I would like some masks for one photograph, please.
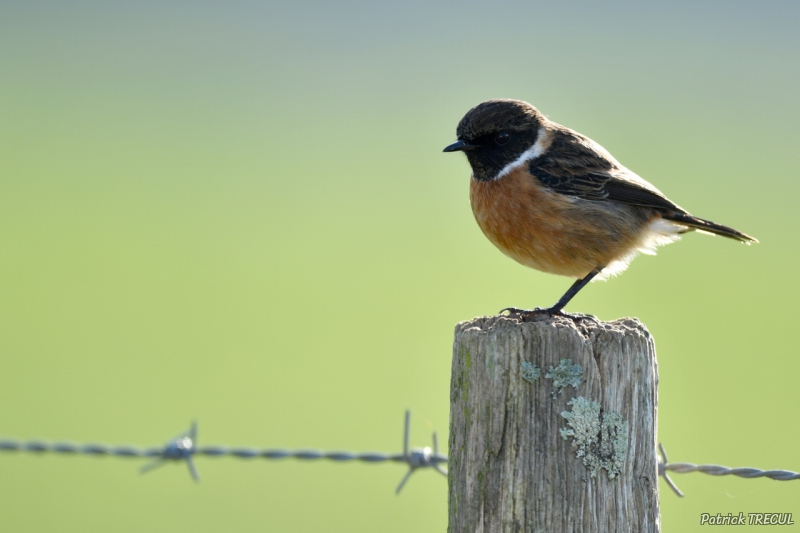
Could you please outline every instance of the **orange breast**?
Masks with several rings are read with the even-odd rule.
[[[502,252],[522,264],[541,271],[578,278],[583,277],[597,267],[603,267],[635,250],[641,233],[649,217],[635,208],[614,202],[581,200],[556,193],[542,186],[522,167],[500,179],[488,182],[471,179],[470,196],[473,213],[482,231]]]

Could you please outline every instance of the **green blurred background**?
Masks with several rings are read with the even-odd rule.
[[[744,230],[762,241],[753,247],[693,233],[653,258],[641,256],[621,278],[589,286],[569,307],[608,319],[637,315],[657,340],[660,376],[659,435],[674,461],[799,470],[797,311],[800,84],[800,6],[795,2],[692,1],[642,5],[635,2],[302,2],[6,2],[0,12],[0,436],[155,446],[199,420],[201,444],[399,452],[403,411],[412,408],[412,445],[428,445],[434,429],[446,443],[453,324],[507,306],[551,305],[571,281],[529,270],[504,257],[481,234],[468,207],[468,162],[460,155],[441,154],[465,111],[484,99],[503,97],[528,100],[554,120],[590,136],[692,213]],[[447,512],[447,481],[433,472],[419,472],[395,498],[403,466],[198,459],[203,482],[196,486],[180,464],[140,477],[136,460],[4,454],[0,456],[0,531],[444,531]],[[675,474],[687,498],[679,499],[661,482],[664,531],[695,531],[702,512],[792,512],[800,525],[800,483]]]

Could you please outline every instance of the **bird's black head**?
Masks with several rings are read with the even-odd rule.
[[[536,143],[539,129],[546,119],[538,110],[528,103],[517,100],[500,99],[486,101],[472,108],[460,121],[457,128],[458,141],[445,148],[444,152],[464,151],[471,165],[475,179],[489,181],[495,178],[508,165],[516,160]]]

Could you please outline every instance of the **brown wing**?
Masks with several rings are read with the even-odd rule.
[[[684,210],[669,200],[653,186],[620,165],[599,145],[577,133],[565,128],[555,130],[551,144],[544,154],[530,162],[529,169],[532,175],[545,186],[559,193],[588,200],[613,200],[629,204],[685,213]]]
[[[530,162],[529,171],[542,184],[552,190],[565,195],[595,201],[605,201],[610,200],[658,210],[663,218],[677,223],[688,228],[705,231],[744,242],[758,242],[755,238],[729,227],[696,217],[672,202],[653,186],[632,172],[618,164],[610,154],[598,144],[572,130],[558,128],[553,133],[552,143],[545,153]]]

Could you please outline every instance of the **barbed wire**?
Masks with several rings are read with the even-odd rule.
[[[133,446],[110,446],[99,444],[77,444],[66,442],[50,443],[38,440],[22,441],[11,439],[0,439],[0,451],[13,452],[72,454],[142,458],[155,459],[140,468],[140,472],[145,473],[171,461],[185,461],[193,479],[197,482],[201,479],[192,458],[197,455],[215,457],[228,456],[241,459],[266,459],[275,460],[291,458],[302,460],[360,461],[368,463],[391,462],[407,463],[409,469],[395,490],[398,495],[414,471],[430,467],[447,477],[447,471],[441,465],[448,462],[448,457],[439,453],[437,434],[433,433],[433,447],[418,447],[410,448],[410,420],[411,414],[408,409],[405,414],[402,453],[388,454],[375,452],[359,453],[339,451],[329,452],[311,449],[299,450],[275,449],[260,449],[244,447],[208,446],[201,447],[197,444],[198,426],[194,421],[188,430],[173,438],[162,447],[141,448]]]
[[[69,455],[74,454],[136,458],[152,458],[153,460],[140,468],[140,473],[146,473],[171,461],[184,461],[193,480],[199,483],[200,477],[193,460],[194,456],[222,457],[226,456],[242,459],[261,459],[276,460],[292,458],[300,460],[329,460],[338,462],[359,461],[367,463],[395,462],[408,464],[408,470],[394,492],[399,494],[413,473],[419,469],[431,468],[447,477],[447,470],[441,466],[448,462],[448,456],[439,453],[437,433],[432,434],[433,447],[410,447],[410,410],[405,413],[403,437],[403,449],[401,453],[389,454],[374,452],[361,453],[340,451],[329,452],[312,449],[291,450],[278,448],[261,449],[248,447],[198,446],[198,426],[194,421],[188,430],[171,439],[164,446],[145,448],[125,445],[121,446],[111,446],[100,444],[78,444],[67,442],[49,442],[38,440],[23,441],[12,439],[0,439],[0,452],[52,453]],[[684,473],[699,472],[715,476],[732,475],[744,478],[755,478],[764,477],[779,481],[800,480],[800,473],[784,470],[763,470],[749,467],[731,468],[714,464],[700,465],[689,463],[670,463],[663,444],[659,442],[658,474],[679,497],[685,496],[666,472]]]
[[[706,474],[715,476],[732,475],[744,478],[751,478],[766,477],[770,479],[781,481],[786,481],[800,479],[800,473],[784,470],[762,470],[755,468],[747,467],[731,468],[723,466],[710,464],[704,465],[698,465],[690,463],[669,463],[667,455],[662,443],[659,443],[659,452],[660,456],[658,464],[658,475],[664,478],[669,487],[680,497],[684,497],[683,493],[676,485],[667,474],[667,470],[679,473],[701,472]]]

